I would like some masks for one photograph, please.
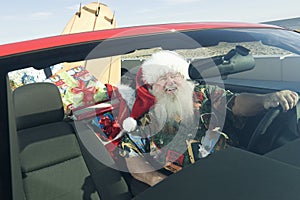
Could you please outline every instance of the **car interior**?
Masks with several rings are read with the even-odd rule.
[[[124,165],[122,158],[118,158],[119,164],[112,158],[107,145],[109,141],[103,141],[103,135],[95,134],[94,123],[95,117],[111,111],[112,107],[107,107],[108,99],[98,102],[99,110],[92,108],[92,115],[78,115],[85,117],[74,119],[67,111],[61,91],[54,83],[48,81],[27,83],[12,89],[11,77],[6,76],[7,108],[9,127],[9,132],[11,167],[12,193],[13,199],[26,199],[30,200],[51,199],[118,199],[122,200],[133,199],[150,199],[157,198],[158,193],[160,198],[195,198],[195,193],[201,188],[201,198],[218,199],[235,196],[239,199],[270,199],[270,194],[273,199],[294,199],[295,195],[300,196],[299,184],[300,176],[300,130],[299,122],[300,114],[300,104],[288,112],[284,112],[279,108],[270,109],[258,116],[247,118],[245,126],[241,127],[233,127],[225,122],[223,129],[235,141],[234,145],[199,161],[199,165],[192,165],[168,178],[154,187],[149,186],[132,178],[131,174],[123,170],[118,170],[119,165]],[[209,66],[217,67],[224,88],[236,92],[263,93],[276,91],[276,89],[240,85],[230,82],[232,75],[252,71],[257,66],[256,59],[249,55],[248,49],[254,50],[247,45],[241,46],[234,43],[220,53],[199,58],[191,59],[190,72],[192,81],[202,83],[221,84],[214,77],[216,76]],[[122,56],[122,61],[135,55],[138,61],[126,68],[127,74],[122,74],[121,80],[126,81],[136,73],[136,67],[148,56],[162,47],[150,44],[147,48],[118,49],[116,53],[111,53],[113,49],[106,49],[97,56],[92,53],[91,58],[107,55]],[[40,70],[49,69],[50,65],[72,60],[67,56],[63,58],[50,58],[44,62],[36,61],[41,65],[33,70]],[[181,185],[188,180],[198,182],[188,187],[182,194]],[[233,58],[235,65],[224,62],[225,55],[225,62]],[[183,52],[184,48],[180,48],[177,52]],[[172,194],[164,192],[172,189]],[[293,192],[281,192],[286,189]],[[27,67],[16,67],[16,70]],[[80,52],[81,57],[87,56]],[[198,174],[196,180],[193,174]],[[228,183],[230,179],[230,185],[225,187]],[[91,105],[83,109],[89,109]]]
[[[17,175],[14,180],[20,185],[22,195],[29,199],[61,199],[76,199],[79,195],[85,199],[120,199],[130,199],[138,194],[137,198],[144,199],[138,195],[142,191],[146,190],[148,186],[132,178],[129,173],[121,172],[104,164],[92,155],[83,143],[82,138],[78,136],[78,129],[81,134],[88,134],[88,139],[93,141],[94,147],[101,150],[101,155],[105,154],[106,150],[98,140],[92,130],[86,128],[86,122],[74,124],[73,121],[65,117],[64,109],[60,93],[57,87],[51,83],[42,82],[24,85],[15,89],[12,94],[12,108],[15,120],[16,132],[13,138],[19,146],[14,146],[15,159],[19,157],[19,161],[15,161]],[[254,141],[255,146],[248,147],[251,134],[255,131],[254,129],[261,120],[260,118],[249,119],[249,123],[242,130],[237,130],[229,129],[231,133],[235,133],[240,143],[236,148],[228,149],[228,155],[222,155],[216,154],[218,159],[209,160],[206,162],[224,162],[224,159],[236,154],[235,160],[231,161],[236,163],[241,149],[258,153],[270,158],[295,166],[300,166],[300,159],[297,153],[299,149],[300,139],[298,139],[298,124],[296,123],[298,118],[298,106],[287,113],[278,112],[282,115],[277,118],[277,122],[272,123],[265,135],[258,138],[259,141]],[[248,156],[249,163],[252,159],[257,159],[262,163],[256,162],[257,167],[261,165],[266,165],[265,161],[248,152],[244,155],[244,151],[242,156]],[[216,163],[207,164],[203,161],[203,174],[209,177],[209,173],[205,171]],[[248,179],[248,183],[256,180],[254,177],[252,181]],[[111,159],[108,153],[106,159]],[[255,169],[249,169],[254,174]],[[218,173],[224,173],[222,179],[224,179],[224,174],[230,174],[223,172]],[[292,119],[296,119],[293,121],[283,119]],[[242,166],[243,169],[251,167]],[[284,128],[284,135],[281,134]],[[262,150],[257,147],[264,147]],[[277,126],[278,122],[282,125]],[[266,163],[272,166],[272,163]],[[289,156],[285,156],[288,152]],[[21,169],[18,173],[18,168]],[[290,178],[288,181],[291,184]]]
[[[21,199],[25,196],[28,199],[77,199],[79,195],[84,199],[116,199],[131,199],[133,196],[132,192],[145,189],[144,185],[137,183],[131,183],[132,189],[125,181],[124,174],[116,170],[104,165],[92,156],[89,152],[81,143],[70,121],[64,121],[63,109],[60,95],[56,86],[50,83],[36,83],[23,86],[15,90],[12,97],[12,101],[14,105],[16,126],[17,130],[15,137],[10,138],[18,141],[19,146],[14,146],[15,150],[13,152],[18,155],[12,158],[20,158],[20,160],[16,159],[14,163],[15,175],[14,180],[19,186],[19,192],[15,191],[15,195],[22,195],[16,199]],[[201,176],[206,182],[207,187],[201,195],[205,196],[209,196],[211,191],[209,182],[212,181],[212,184],[222,184],[232,177],[231,173],[240,174],[240,179],[247,179],[247,184],[253,184],[257,186],[256,190],[269,190],[274,193],[274,187],[282,187],[282,183],[290,187],[296,187],[299,178],[294,176],[293,172],[299,170],[292,166],[300,166],[300,160],[298,154],[300,140],[297,139],[264,155],[264,156],[283,162],[279,164],[270,160],[259,157],[255,154],[242,152],[237,148],[232,147],[223,152],[213,155],[212,159],[208,159],[202,162]],[[267,181],[272,183],[272,187],[265,187],[265,182],[257,183],[257,178],[262,175],[275,178]],[[135,198],[139,199],[151,199],[155,193],[153,189],[148,192],[142,193]],[[248,192],[245,186],[235,187],[233,191]],[[221,165],[224,167],[219,170],[211,170],[211,167]],[[250,178],[245,176],[244,169],[248,169],[251,174]],[[36,98],[32,101],[26,101],[29,95],[34,95]],[[241,162],[240,156],[247,157],[247,162]],[[278,175],[279,170],[281,174],[279,183],[274,173]],[[229,191],[220,191],[219,194],[221,198],[224,193]],[[170,187],[170,185],[162,184],[161,188]],[[188,177],[181,177],[182,181],[188,179]],[[270,168],[277,168],[273,171],[268,170]],[[210,177],[221,177],[213,180]],[[176,184],[171,187],[176,190]],[[101,153],[106,152],[103,147]],[[221,183],[214,183],[217,179]],[[191,167],[189,170],[198,170]],[[102,145],[98,141],[97,145]],[[287,152],[290,156],[285,156]]]

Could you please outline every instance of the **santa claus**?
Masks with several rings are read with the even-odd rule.
[[[151,110],[153,114],[152,123],[154,119],[158,125],[156,128],[162,129],[167,122],[175,120],[182,123],[187,123],[191,121],[193,117],[193,85],[187,81],[188,77],[188,69],[189,63],[177,53],[170,51],[161,51],[154,54],[147,60],[143,63],[138,72],[136,78],[136,82],[137,88],[135,93],[125,86],[119,86],[119,91],[126,101],[129,106],[130,112],[130,117],[124,119],[122,125],[125,131],[131,132],[135,130],[137,126],[137,120],[141,119],[143,116]],[[131,98],[135,95],[135,99]]]
[[[226,116],[233,125],[239,123],[238,117],[253,116],[271,107],[275,107],[279,105],[286,111],[293,108],[298,103],[298,94],[290,90],[286,90],[265,94],[253,94],[247,93],[235,94],[229,91],[216,86],[202,85],[199,84],[195,85],[188,81],[188,70],[189,64],[183,57],[176,53],[171,51],[161,51],[154,54],[142,64],[137,73],[136,78],[136,90],[125,85],[121,85],[108,91],[112,100],[112,104],[119,106],[114,115],[122,126],[123,132],[127,132],[122,139],[120,146],[124,151],[122,151],[126,161],[127,168],[134,178],[150,185],[154,185],[164,179],[166,175],[161,173],[157,167],[148,162],[145,158],[149,155],[159,161],[165,169],[169,169],[175,171],[190,164],[194,163],[195,159],[200,159],[226,146],[226,136],[216,128],[217,123],[212,123],[213,110],[217,110],[221,108],[226,108]],[[198,142],[196,151],[190,151],[190,143],[196,140]],[[191,131],[196,131],[196,134],[189,138]],[[194,108],[195,103],[199,103],[201,105]],[[195,111],[198,111],[195,116]],[[208,113],[209,118],[206,118]]]

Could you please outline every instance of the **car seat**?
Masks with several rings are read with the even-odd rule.
[[[32,83],[34,84],[25,85],[18,88],[13,92],[13,101],[15,112],[17,132],[19,144],[21,166],[25,195],[27,199],[82,199],[86,198],[95,199],[100,199],[94,185],[78,144],[77,139],[72,126],[68,122],[64,121],[64,113],[62,101],[58,89],[54,84],[48,83]]]

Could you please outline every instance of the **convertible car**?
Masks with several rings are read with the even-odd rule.
[[[166,179],[154,186],[150,187],[132,178],[121,158],[115,153],[119,151],[118,142],[125,132],[118,122],[118,102],[111,98],[109,87],[117,87],[121,84],[125,84],[135,89],[135,76],[141,64],[154,53],[163,50],[174,51],[188,59],[190,81],[200,84],[213,84],[233,92],[266,93],[287,89],[300,93],[300,34],[294,31],[271,25],[243,23],[177,23],[121,28],[57,36],[8,44],[0,45],[0,156],[1,160],[0,181],[0,198],[17,200],[66,199],[189,199],[284,200],[300,199],[300,134],[299,129],[300,105],[296,105],[291,111],[283,112],[279,107],[268,110],[258,116],[246,118],[243,126],[233,126],[227,122],[225,112],[220,129],[234,141],[226,149],[216,152],[175,173],[170,174]]]

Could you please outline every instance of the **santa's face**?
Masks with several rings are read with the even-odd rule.
[[[153,89],[154,87],[156,91],[163,94],[174,95],[175,95],[181,86],[182,86],[184,79],[183,75],[182,75],[179,73],[169,72],[159,78],[153,85]]]
[[[170,73],[170,72],[160,77],[156,83],[152,85],[151,93],[155,96],[156,102],[154,108],[154,113],[157,119],[159,124],[159,128],[163,127],[166,121],[170,121],[179,119],[185,121],[191,120],[193,117],[193,85],[183,78],[185,77],[179,73]]]

